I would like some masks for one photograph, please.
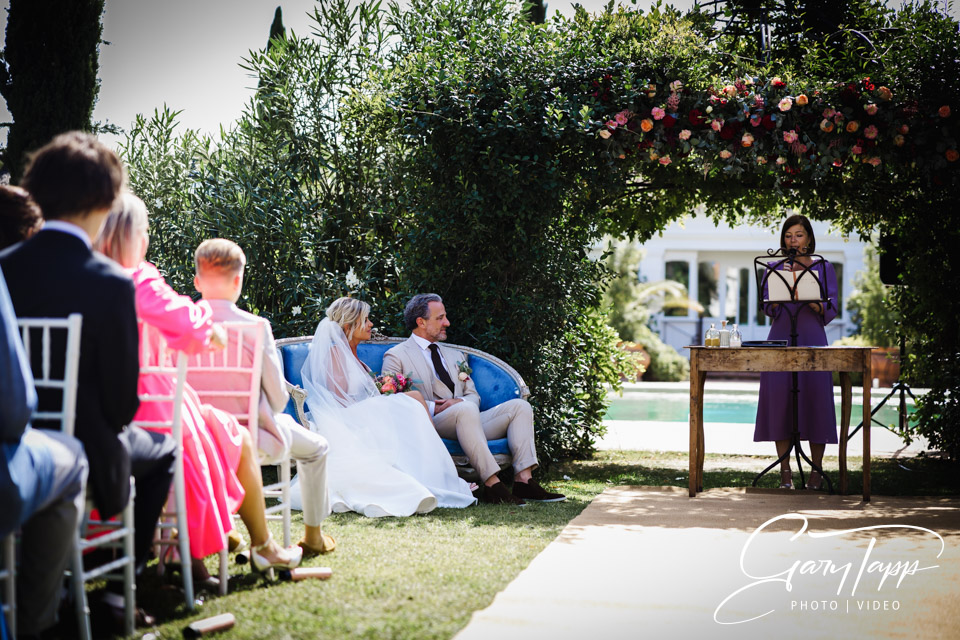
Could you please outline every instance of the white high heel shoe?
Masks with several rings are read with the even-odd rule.
[[[270,535],[267,540],[260,545],[251,548],[250,557],[252,566],[257,572],[264,573],[271,569],[292,569],[298,567],[302,559],[303,551],[299,546],[290,547],[284,550],[291,556],[289,560],[281,562],[271,562],[260,553],[268,548],[273,539]]]

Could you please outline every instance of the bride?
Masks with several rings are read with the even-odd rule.
[[[372,323],[368,318],[369,304],[345,296],[331,304],[316,331],[309,354],[301,373],[306,392],[310,428],[324,436],[331,443],[328,458],[328,484],[332,507],[335,512],[354,511],[369,517],[400,516],[429,512],[438,506],[461,508],[475,503],[470,486],[457,475],[454,464],[432,424],[421,396],[416,392],[392,395],[380,395],[369,370],[357,357],[357,345],[371,336]],[[292,486],[292,507],[299,508],[300,497],[299,484]]]

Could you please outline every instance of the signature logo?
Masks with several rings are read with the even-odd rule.
[[[937,564],[921,566],[921,560],[908,558],[892,561],[877,560],[873,554],[877,544],[877,536],[868,533],[869,541],[861,556],[852,561],[839,563],[827,558],[815,558],[793,561],[790,565],[766,574],[756,575],[748,569],[748,565],[769,566],[769,562],[757,557],[753,550],[758,535],[775,523],[784,520],[797,520],[800,528],[789,538],[789,544],[802,544],[804,535],[811,540],[848,536],[855,533],[906,530],[918,531],[928,534],[940,542],[940,549],[935,558],[940,558],[945,548],[944,540],[939,534],[927,528],[903,524],[876,525],[835,531],[821,532],[808,531],[809,523],[806,515],[789,513],[772,518],[756,529],[745,543],[740,555],[740,571],[750,581],[727,596],[715,609],[713,620],[719,624],[730,625],[750,622],[774,613],[775,608],[746,619],[728,619],[723,614],[724,607],[729,604],[732,608],[740,598],[755,598],[764,589],[783,590],[784,594],[792,592],[798,579],[803,576],[819,576],[837,579],[836,595],[840,596],[844,591],[845,587],[849,588],[849,598],[856,598],[858,588],[864,580],[876,581],[878,591],[886,584],[895,582],[895,588],[899,589],[908,579],[919,572],[937,568]]]

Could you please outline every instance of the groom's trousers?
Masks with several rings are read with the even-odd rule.
[[[515,473],[537,465],[532,409],[527,401],[520,399],[513,399],[481,412],[474,403],[465,400],[455,404],[434,416],[434,426],[442,438],[458,440],[470,462],[484,482],[500,470],[489,448],[487,441],[506,437],[511,451]]]

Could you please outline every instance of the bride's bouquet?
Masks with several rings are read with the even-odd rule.
[[[399,373],[394,375],[392,374],[372,374],[376,386],[379,392],[384,395],[388,395],[398,393],[402,393],[410,389],[413,383],[413,379],[403,374]]]

